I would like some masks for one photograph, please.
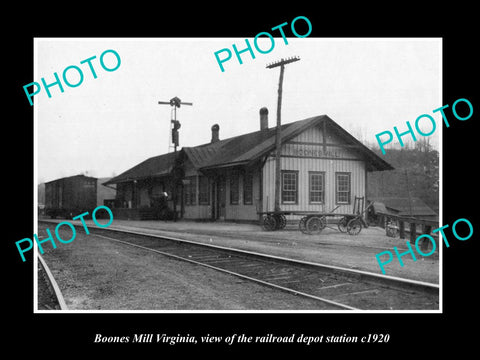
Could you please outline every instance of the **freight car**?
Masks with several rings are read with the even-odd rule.
[[[45,214],[51,218],[62,217],[71,218],[87,211],[90,213],[97,207],[97,178],[80,175],[76,175],[55,180],[45,183]]]

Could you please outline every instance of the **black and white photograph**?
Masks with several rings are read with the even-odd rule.
[[[41,238],[42,257],[59,288],[66,310],[267,310],[357,311],[440,310],[439,283],[441,257],[438,242],[440,198],[439,163],[440,150],[439,133],[428,119],[415,121],[419,115],[437,108],[441,100],[441,38],[409,39],[355,39],[281,38],[265,35],[252,43],[246,39],[40,39],[36,40],[37,75],[44,74],[49,94],[35,94],[37,127],[38,227],[36,234]],[[244,64],[233,58],[223,64],[224,72],[213,54],[219,49],[230,49],[232,44],[247,51],[232,50]],[[403,134],[389,143],[374,135],[397,127]],[[50,73],[57,63],[62,76],[53,86]],[[48,238],[47,228],[56,231],[57,249]],[[38,310],[54,309],[38,297]],[[60,89],[61,81],[79,86]],[[256,50],[274,48],[265,56]],[[408,132],[407,119],[415,128]],[[430,235],[417,242],[419,234]]]
[[[9,132],[17,145],[9,149],[15,166],[8,166],[12,174],[22,165],[18,183],[11,178],[6,209],[16,221],[6,240],[19,317],[33,329],[55,331],[74,345],[82,345],[84,351],[132,347],[136,349],[229,351],[294,347],[305,353],[320,355],[324,350],[359,349],[368,352],[403,347],[406,343],[425,347],[437,338],[454,346],[463,337],[471,339],[471,332],[460,328],[471,299],[477,222],[471,205],[476,203],[474,136],[478,102],[472,88],[470,35],[460,36],[435,27],[427,31],[348,31],[329,27],[317,13],[297,11],[252,16],[252,22],[221,18],[204,28],[193,22],[177,32],[165,22],[155,31],[94,31],[91,36],[73,30],[62,32],[34,30],[18,45],[24,55],[15,68],[27,68],[15,81],[18,131]]]

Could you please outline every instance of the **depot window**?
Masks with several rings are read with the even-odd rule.
[[[186,184],[184,185],[185,197],[185,205],[195,205],[196,203],[196,176],[191,176],[193,177],[187,177],[186,180]]]
[[[239,201],[239,175],[237,171],[231,173],[230,180],[230,204],[234,205],[238,205]]]
[[[325,188],[325,172],[309,172],[309,202],[312,204],[324,204]]]
[[[253,176],[251,173],[247,173],[244,175],[243,182],[243,200],[245,205],[252,205],[253,203]]]
[[[281,178],[282,182],[281,187],[282,191],[281,198],[283,204],[298,204],[298,171],[282,171],[282,175]]]
[[[335,177],[336,181],[335,185],[336,191],[336,204],[350,204],[351,194],[351,174],[343,172],[337,172]]]
[[[199,179],[199,194],[198,196],[200,205],[209,205],[210,201],[209,200],[209,182],[208,178],[204,176],[200,176]]]

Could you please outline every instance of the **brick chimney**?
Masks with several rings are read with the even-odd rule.
[[[211,143],[214,143],[219,141],[219,126],[218,124],[214,124],[211,128],[212,134]]]
[[[268,110],[266,107],[262,107],[259,112],[260,114],[260,130],[267,130],[268,128]]]

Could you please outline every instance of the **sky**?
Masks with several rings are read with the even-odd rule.
[[[438,149],[441,132],[441,114],[431,112],[442,105],[442,42],[440,38],[287,38],[288,44],[281,38],[275,38],[273,50],[266,55],[258,52],[249,38],[256,58],[246,52],[241,54],[243,64],[239,63],[233,52],[232,43],[240,50],[246,47],[245,38],[35,38],[34,81],[40,83],[43,77],[47,84],[54,83],[54,71],[61,78],[64,93],[56,86],[50,87],[51,99],[43,88],[33,99],[36,142],[36,173],[38,183],[79,174],[100,177],[118,175],[150,157],[173,151],[170,146],[171,106],[159,105],[157,101],[167,101],[176,96],[194,106],[181,106],[177,111],[177,118],[180,122],[180,146],[194,146],[210,142],[212,125],[219,124],[221,139],[259,130],[259,108],[269,108],[269,127],[275,127],[279,68],[267,69],[266,65],[282,58],[299,56],[301,60],[286,66],[283,85],[282,120],[284,124],[314,116],[325,114],[362,141],[374,143],[376,134],[386,130],[393,131],[393,126],[406,130],[406,120],[413,126],[418,115],[429,114],[437,120],[437,131],[429,137],[433,146]],[[72,65],[78,66],[85,77],[78,87],[67,87],[62,79],[64,69]],[[102,68],[98,58],[107,50],[116,50],[121,60],[118,70],[108,72]],[[213,53],[227,47],[233,54],[232,58],[223,64],[225,71],[221,71]],[[112,52],[104,55],[105,66],[111,68],[117,64]],[[75,70],[69,69],[66,77],[72,84],[80,80]],[[93,56],[97,57],[90,61],[98,76],[94,79],[87,63],[80,62]],[[269,38],[259,38],[258,47],[267,49],[271,46]],[[427,133],[431,124],[420,127]]]

